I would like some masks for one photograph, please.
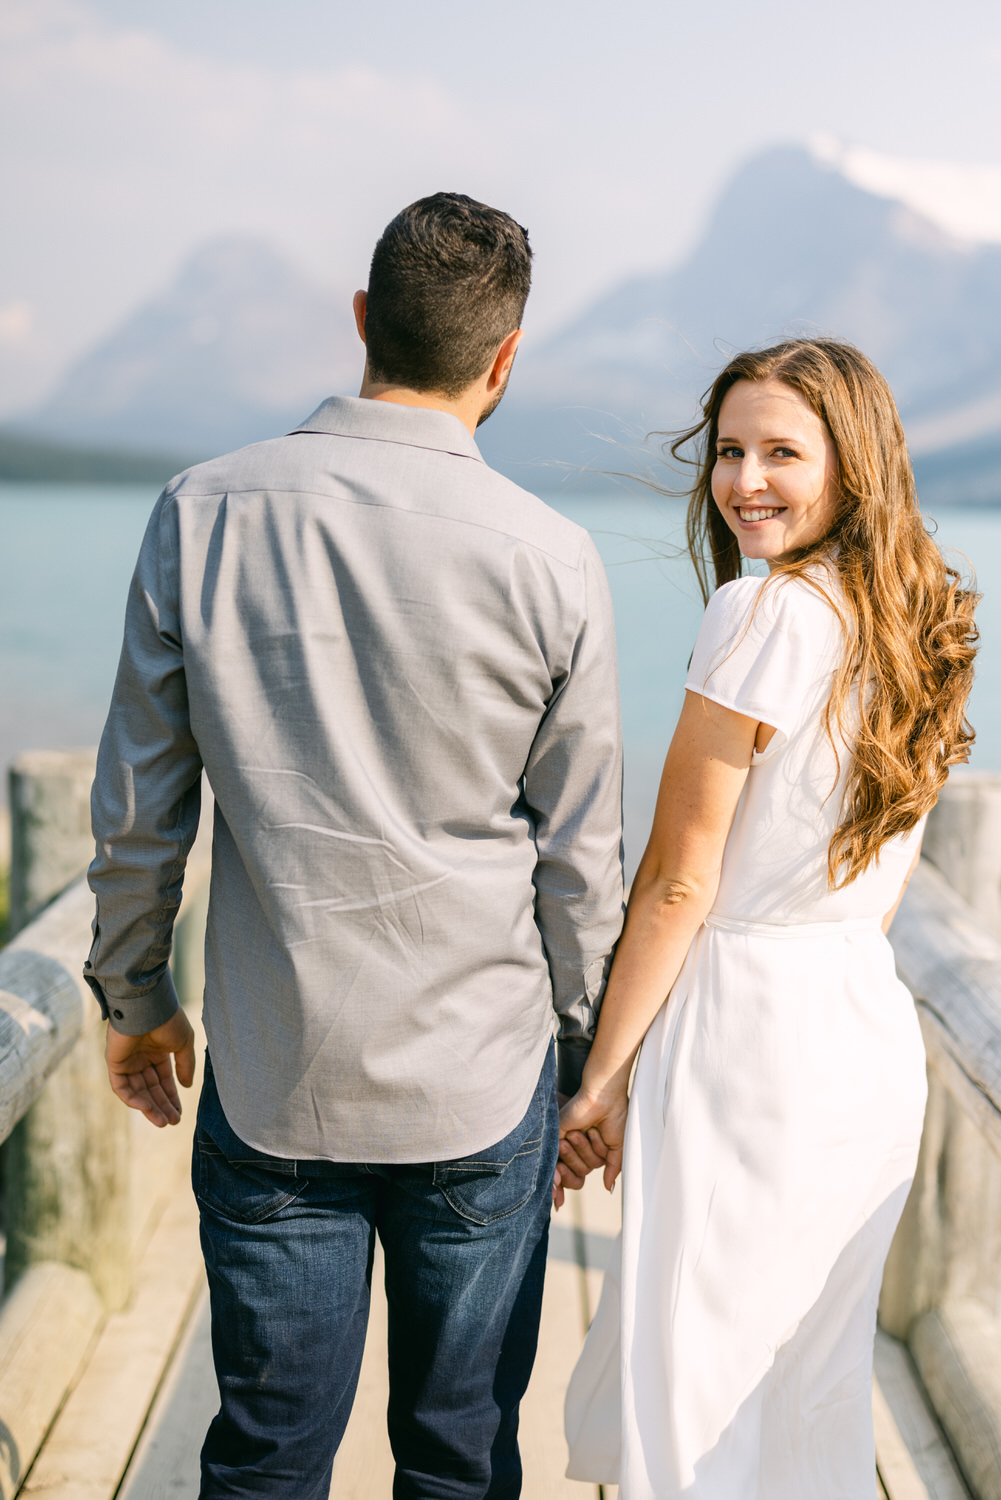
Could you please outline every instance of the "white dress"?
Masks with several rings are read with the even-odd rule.
[[[766,751],[755,754],[726,845],[718,896],[643,1044],[632,1091],[623,1174],[623,1233],[567,1397],[568,1477],[621,1484],[620,1500],[867,1500],[876,1493],[871,1408],[872,1351],[881,1268],[915,1168],[925,1102],[925,1057],[912,998],[899,980],[879,922],[898,897],[920,830],[884,846],[878,862],[842,890],[827,889],[827,848],[840,817],[848,755],[836,755],[822,723],[842,642],[832,607],[803,580],[740,578],[717,591],[705,612],[686,687],[776,728]]]

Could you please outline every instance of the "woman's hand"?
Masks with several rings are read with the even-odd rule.
[[[557,1173],[561,1193],[563,1187],[579,1188],[589,1172],[602,1168],[605,1188],[610,1192],[621,1170],[623,1145],[628,1104],[628,1096],[625,1089],[615,1084],[610,1084],[594,1094],[583,1088],[562,1107],[560,1114],[560,1156]]]

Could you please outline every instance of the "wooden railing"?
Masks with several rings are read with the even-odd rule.
[[[1001,776],[957,773],[930,817],[923,858],[890,932],[899,974],[915,996],[928,1056],[929,1098],[918,1170],[887,1264],[880,1305],[880,1323],[888,1332],[907,1343],[924,1386],[972,1492],[980,1500],[1001,1500]]]
[[[90,944],[93,899],[82,875],[94,847],[89,833],[89,787],[93,771],[93,751],[23,755],[11,771],[11,941],[0,953],[0,1140],[4,1140],[5,1220],[4,1300],[0,1309],[0,1498],[14,1496],[106,1319],[129,1301],[135,1264],[167,1201],[184,1183],[194,1109],[189,1107],[183,1127],[159,1133],[117,1101],[108,1087],[103,1058],[104,1023],[80,972]],[[200,1006],[208,864],[208,816],[188,868],[172,963],[180,997],[189,1006]]]

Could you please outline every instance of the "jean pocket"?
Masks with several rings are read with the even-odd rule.
[[[478,1225],[486,1225],[514,1214],[533,1196],[537,1187],[544,1143],[546,1116],[542,1086],[536,1089],[525,1116],[513,1132],[495,1145],[471,1156],[434,1164],[434,1182],[452,1209],[464,1219]]]
[[[307,1179],[272,1170],[251,1159],[234,1162],[225,1155],[211,1137],[196,1129],[193,1158],[193,1187],[198,1204],[234,1222],[246,1225],[260,1224],[277,1215],[297,1198],[307,1184]]]

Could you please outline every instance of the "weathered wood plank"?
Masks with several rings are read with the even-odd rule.
[[[889,1500],[969,1500],[969,1494],[929,1407],[906,1347],[880,1330],[876,1338],[873,1408],[877,1464]]]
[[[53,1264],[35,1266],[23,1276],[0,1308],[0,1498],[8,1500],[16,1493],[69,1389],[77,1379],[104,1317],[104,1308],[89,1278],[81,1271]]]
[[[200,1450],[207,1426],[218,1407],[218,1391],[211,1351],[208,1291],[204,1278],[194,1306],[156,1399],[116,1500],[194,1500],[200,1488]]]
[[[929,1063],[941,1079],[948,1092],[962,1107],[963,1111],[997,1153],[1001,1156],[1001,1112],[990,1097],[971,1078],[957,1055],[955,1038],[941,1018],[926,1002],[919,1000],[917,1010]]]
[[[93,1004],[80,973],[93,911],[93,898],[82,878],[0,952],[0,1141],[5,1140],[42,1089],[44,1082],[80,1036],[86,1007]]]
[[[922,1315],[911,1332],[910,1344],[918,1370],[972,1491],[981,1500],[1001,1500],[1001,1328],[984,1305],[973,1299],[956,1299]]]
[[[58,1496],[60,1500],[110,1500],[117,1490],[203,1276],[197,1229],[197,1214],[190,1194],[181,1189],[166,1210],[137,1271],[133,1300],[126,1310],[108,1317],[89,1362],[53,1426],[21,1493],[25,1500],[38,1496]]]
[[[971,909],[926,860],[920,862],[890,932],[899,973],[919,1003],[936,1066],[950,1067],[950,1091],[960,1090],[962,1100],[997,1152],[1001,1155],[1001,944],[987,933]]]
[[[955,766],[929,815],[921,852],[945,877],[952,888],[971,906],[986,929],[1001,939],[1001,774]]]
[[[82,874],[0,952],[0,1142],[6,1139],[44,1087],[46,1080],[79,1039],[85,1020],[97,1027],[100,1013],[81,973],[88,949],[95,902]],[[184,999],[197,1001],[201,997],[203,933],[211,841],[211,793],[204,789],[200,831],[186,868],[185,895],[178,922],[178,983]]]

